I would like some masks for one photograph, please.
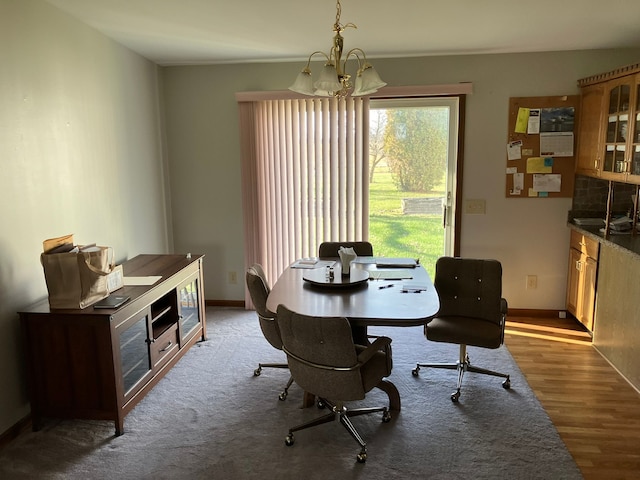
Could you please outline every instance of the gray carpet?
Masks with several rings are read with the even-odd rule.
[[[438,479],[578,479],[583,477],[505,346],[497,350],[469,349],[474,364],[511,373],[512,390],[503,389],[499,378],[467,374],[460,403],[454,405],[449,398],[455,384],[455,371],[422,369],[418,378],[410,373],[417,360],[439,361],[457,358],[457,347],[427,342],[420,328],[372,328],[372,333],[393,337],[394,370],[390,379],[398,386],[402,400],[402,411],[388,423],[382,423],[379,415],[356,417],[354,423],[368,443],[368,461],[360,465],[354,460],[360,448],[339,424],[332,423],[296,433],[296,443],[288,448],[284,442],[288,427],[322,414],[316,407],[301,409],[302,391],[294,384],[286,401],[277,398],[289,375],[286,370],[265,369],[259,378],[252,375],[258,361],[281,361],[285,357],[266,342],[261,335],[255,313],[238,309],[208,308],[208,341],[197,344],[125,419],[125,435],[114,437],[113,422],[48,419],[41,432],[26,432],[0,452],[0,478],[15,479],[276,479],[415,478]],[[387,396],[375,390],[363,404],[383,404]]]

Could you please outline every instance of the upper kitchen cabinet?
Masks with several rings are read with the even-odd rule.
[[[578,83],[581,88],[581,116],[578,143],[578,156],[576,172],[585,175],[598,177],[619,182],[640,183],[640,64],[619,68],[611,72],[582,79]]]
[[[585,86],[581,90],[581,97],[580,116],[578,124],[578,141],[576,159],[576,173],[594,177],[599,177],[599,168],[602,162],[602,130],[604,123],[604,94],[605,86],[601,83],[592,85]]]

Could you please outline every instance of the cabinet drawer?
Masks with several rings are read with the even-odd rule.
[[[170,327],[161,335],[151,343],[151,357],[154,368],[159,368],[171,358],[179,350],[178,339],[178,328],[176,323]]]
[[[599,242],[578,232],[574,230],[571,230],[570,247],[574,248],[587,256],[597,260],[598,258],[599,246]]]

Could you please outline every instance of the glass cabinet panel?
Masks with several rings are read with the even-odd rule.
[[[632,161],[631,170],[631,174],[636,175],[640,175],[640,145],[635,145],[634,147]]]
[[[616,87],[611,90],[609,98],[609,114],[617,113],[618,111],[620,87]]]
[[[142,379],[151,371],[151,366],[149,346],[148,323],[148,317],[146,314],[140,318],[131,326],[120,333],[120,350],[123,382],[125,395]]]
[[[616,147],[614,161],[614,173],[625,173],[625,154],[626,150],[625,145],[617,145]]]
[[[626,146],[631,133],[630,129],[635,127],[635,123],[640,120],[633,121],[634,116],[631,123],[629,114],[631,93],[631,84],[621,84],[612,87],[609,93],[609,102],[607,126],[606,132],[603,171],[614,173],[626,173],[628,170],[628,165],[629,159],[625,157],[627,151]]]
[[[629,173],[632,175],[640,175],[640,75],[636,75],[635,98],[635,111],[632,115],[630,125],[631,129],[629,133],[631,146],[630,156],[631,154]]]
[[[615,146],[611,145],[607,145],[606,148],[604,159],[604,163],[603,168],[605,171],[613,171],[614,157]]]
[[[198,292],[198,279],[194,280],[185,284],[178,289],[178,301],[180,314],[179,316],[180,320],[179,329],[181,342],[187,339],[192,331],[199,325],[200,319]]]

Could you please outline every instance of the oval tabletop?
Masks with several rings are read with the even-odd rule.
[[[316,275],[325,278],[325,268],[313,269],[305,269],[288,267],[276,281],[267,299],[267,308],[275,312],[281,303],[297,313],[314,316],[346,316],[353,324],[368,325],[411,326],[423,324],[435,315],[439,308],[439,299],[429,275],[422,266],[406,269],[380,269],[371,263],[352,263],[352,272],[360,271],[369,278],[369,272],[375,272],[372,276],[376,280],[365,280],[361,287],[347,288],[320,288],[303,278],[311,278],[310,272],[317,271]],[[340,276],[339,264],[335,272],[335,277]]]

